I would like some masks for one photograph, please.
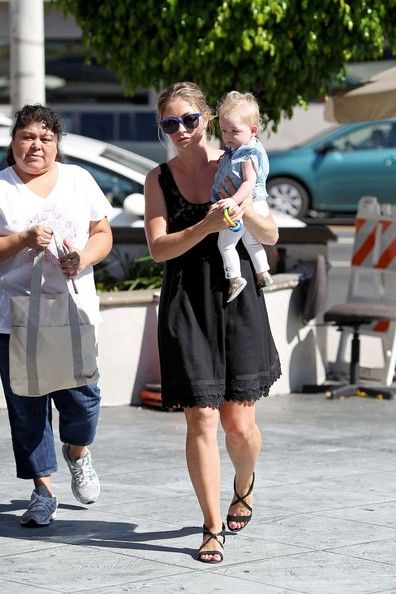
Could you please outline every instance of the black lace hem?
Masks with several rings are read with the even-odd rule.
[[[162,404],[163,408],[188,408],[192,407],[205,408],[218,408],[225,402],[253,403],[263,397],[268,396],[270,388],[273,384],[281,375],[281,367],[278,359],[268,373],[260,373],[257,377],[253,378],[250,376],[243,378],[240,377],[235,379],[230,386],[225,387],[225,382],[209,383],[212,385],[202,385],[202,382],[191,385],[175,385],[163,387],[162,395]]]

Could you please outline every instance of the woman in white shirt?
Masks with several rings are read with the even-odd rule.
[[[21,518],[21,524],[28,526],[47,526],[56,515],[57,500],[52,491],[51,476],[57,469],[57,465],[52,428],[52,401],[59,412],[59,431],[63,446],[62,451],[72,476],[71,486],[74,496],[84,504],[93,503],[99,497],[100,487],[98,476],[92,466],[91,455],[86,446],[93,442],[98,421],[100,396],[98,387],[94,384],[73,389],[57,391],[46,396],[32,397],[18,396],[12,392],[9,379],[10,296],[29,294],[33,258],[37,250],[45,250],[43,277],[43,291],[48,294],[64,292],[65,276],[75,279],[80,294],[96,296],[92,266],[107,256],[112,246],[112,235],[107,217],[111,211],[108,201],[89,173],[80,167],[59,162],[59,142],[64,133],[60,117],[50,108],[39,105],[26,105],[17,112],[8,157],[9,167],[0,172],[0,373],[8,409],[17,474],[19,478],[33,480],[34,488],[28,508]],[[59,259],[53,236],[62,241],[68,253]]]

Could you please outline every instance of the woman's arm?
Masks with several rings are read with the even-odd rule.
[[[158,178],[160,170],[158,167],[149,172],[146,177],[145,188],[145,228],[146,236],[151,256],[157,262],[165,261],[180,256],[196,245],[209,234],[224,229],[226,225],[223,219],[222,209],[215,204],[210,207],[208,212],[203,220],[179,232],[169,233],[167,229],[167,211],[165,201],[162,190],[159,185]]]
[[[276,244],[279,238],[278,226],[270,213],[266,216],[261,215],[254,210],[252,196],[244,200],[242,204],[229,208],[229,215],[234,220],[240,220],[243,216],[243,222],[256,240],[260,243],[272,246]],[[225,181],[225,189],[221,190],[221,198],[232,197],[236,189],[231,181],[228,177]]]
[[[252,199],[248,199],[243,203],[242,208],[243,222],[256,240],[260,243],[272,246],[276,244],[279,238],[278,226],[270,212],[266,217],[256,212],[253,207],[253,203]]]
[[[75,277],[88,267],[96,264],[103,260],[109,253],[112,247],[112,233],[107,217],[97,221],[91,221],[89,233],[89,238],[86,245],[83,250],[76,250],[66,239],[64,243],[68,251],[66,255],[59,258],[61,270],[70,277]]]
[[[52,238],[52,230],[46,226],[37,225],[24,231],[0,237],[0,261],[3,261],[11,257],[26,248],[40,249],[44,249],[48,247]]]

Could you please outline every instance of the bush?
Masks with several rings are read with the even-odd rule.
[[[163,264],[157,263],[149,256],[144,256],[133,260],[126,259],[122,264],[124,272],[124,280],[115,279],[104,268],[96,267],[95,272],[96,287],[99,292],[110,291],[130,291],[140,289],[153,289],[160,288],[162,284],[163,274]]]

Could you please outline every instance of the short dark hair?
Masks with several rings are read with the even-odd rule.
[[[58,143],[57,150],[58,148],[57,160],[62,162],[63,158],[59,150],[59,142],[62,136],[66,134],[65,128],[61,116],[52,109],[40,104],[25,104],[22,108],[15,112],[15,122],[11,132],[12,139],[14,139],[17,131],[26,127],[33,123],[42,122],[52,132],[57,135]],[[8,148],[7,158],[6,159],[9,166],[14,165],[15,161],[11,145]]]

